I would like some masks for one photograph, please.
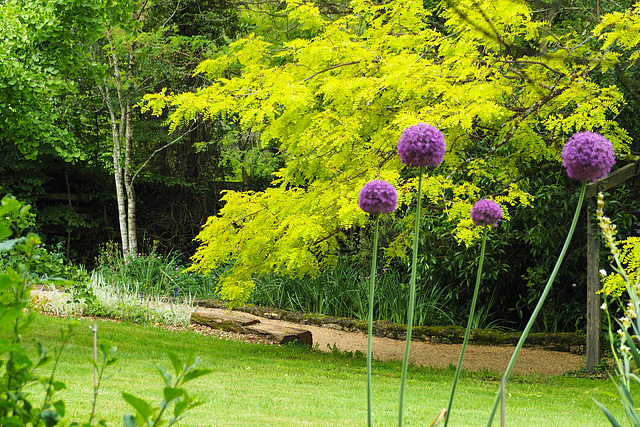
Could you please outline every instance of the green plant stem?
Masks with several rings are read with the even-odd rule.
[[[548,280],[537,304],[519,340],[504,374],[504,383],[508,380],[519,353],[529,332],[532,327],[541,308],[550,290],[564,258],[576,227],[580,214],[583,203],[586,190],[586,180],[582,187],[581,192],[571,226],[560,254],[557,260],[553,270]],[[500,400],[500,391],[498,391],[494,400],[490,413],[487,426],[491,426]]]
[[[446,427],[448,424],[458,380],[462,367],[465,352],[473,322],[481,278],[487,237],[490,226],[485,226],[485,228],[482,240],[480,257],[476,280],[469,316],[459,359],[454,378],[451,394],[445,416],[444,426]]]
[[[367,416],[368,426],[372,426],[371,380],[372,370],[372,341],[373,325],[374,303],[375,282],[379,228],[379,215],[376,215],[374,236],[372,257],[370,278],[369,297],[368,328],[367,361],[367,408],[368,412]]]
[[[421,209],[421,193],[423,169],[420,167],[418,186],[416,214],[414,234],[412,261],[412,267],[410,281],[410,291],[407,316],[407,327],[405,348],[402,367],[399,403],[399,411],[398,426],[403,427],[403,417],[404,397],[411,341],[416,295],[417,256],[418,249]]]

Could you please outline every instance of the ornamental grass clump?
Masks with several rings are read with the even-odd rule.
[[[374,180],[365,184],[360,191],[358,200],[360,208],[365,212],[375,216],[375,221],[374,240],[373,244],[369,294],[368,302],[369,306],[368,317],[368,334],[367,357],[367,397],[368,427],[372,426],[371,382],[372,360],[372,340],[373,318],[375,284],[380,214],[387,214],[391,213],[396,209],[398,199],[395,187],[391,184],[382,180]]]
[[[424,167],[436,167],[442,162],[446,149],[446,145],[443,134],[435,127],[424,123],[420,123],[409,127],[404,130],[397,144],[397,149],[402,163],[407,166],[419,168],[419,175],[414,233],[412,265],[411,269],[410,288],[407,316],[407,327],[405,348],[402,367],[399,403],[399,413],[398,426],[403,427],[403,415],[404,397],[414,315],[416,294],[417,257],[421,210],[422,176]]]
[[[497,227],[502,218],[502,210],[499,204],[492,200],[486,199],[481,199],[474,204],[471,210],[471,217],[475,226],[484,227],[484,231],[481,246],[481,250],[476,280],[471,306],[462,346],[450,396],[448,406],[445,413],[444,426],[448,425],[457,384],[462,367],[466,348],[469,338],[475,312],[482,272],[488,230],[492,227]]]
[[[501,392],[509,377],[518,355],[531,328],[549,292],[561,265],[574,232],[584,199],[587,183],[596,181],[607,176],[615,162],[615,154],[612,143],[600,134],[589,132],[578,132],[568,139],[562,151],[563,165],[566,169],[569,177],[582,183],[580,194],[574,217],[564,244],[553,270],[546,284],[538,302],[519,340],[503,376],[501,389],[496,394],[489,416],[487,426],[491,425],[501,398]]]

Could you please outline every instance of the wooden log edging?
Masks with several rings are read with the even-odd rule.
[[[349,318],[303,313],[286,310],[250,305],[239,306],[233,309],[261,317],[286,321],[303,325],[312,325],[350,332],[367,332],[367,321]],[[525,342],[525,347],[536,347],[548,350],[584,354],[586,350],[586,335],[574,333],[530,333]],[[413,326],[412,340],[428,342],[435,344],[461,344],[464,337],[464,328],[459,326]],[[493,330],[473,329],[470,336],[470,344],[483,345],[511,345],[515,346],[521,336],[521,332],[504,332]],[[383,321],[374,321],[373,326],[373,336],[402,340],[406,339],[406,325]],[[226,302],[218,300],[206,300],[195,302],[198,306],[208,308],[226,308]]]

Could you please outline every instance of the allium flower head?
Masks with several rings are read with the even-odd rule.
[[[471,216],[473,221],[476,226],[488,225],[496,227],[502,219],[502,211],[498,203],[494,201],[486,199],[481,199],[474,204],[471,210]]]
[[[397,145],[398,153],[403,164],[412,167],[422,167],[429,166],[436,167],[442,162],[446,148],[444,137],[440,131],[433,126],[424,123],[420,123],[409,127],[404,130]]]
[[[396,209],[398,197],[395,187],[391,184],[382,180],[374,180],[365,184],[360,191],[359,196],[359,205],[362,210],[371,214],[376,214],[391,213]]]
[[[583,182],[585,181],[594,182],[602,178],[606,177],[615,162],[615,155],[612,143],[600,134],[585,131],[575,134],[567,140],[562,152],[563,163],[570,178]]]

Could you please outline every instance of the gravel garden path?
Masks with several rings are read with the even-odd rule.
[[[561,375],[569,371],[576,371],[585,366],[586,357],[570,353],[545,350],[538,348],[525,347],[521,351],[512,373],[527,374]],[[367,335],[362,332],[350,332],[312,325],[302,325],[274,319],[265,318],[243,313],[244,316],[255,317],[264,325],[272,325],[306,329],[311,332],[314,347],[317,351],[330,352],[335,348],[343,352],[354,352],[359,351],[366,355],[367,345]],[[504,372],[515,347],[509,346],[468,345],[466,353],[463,368],[472,371],[488,370],[499,373]],[[462,344],[437,344],[415,341],[411,343],[410,361],[414,364],[441,368],[451,365],[456,367]],[[404,355],[405,341],[388,338],[373,337],[373,358],[384,361],[395,360],[401,361]],[[273,346],[274,342],[256,335],[228,332],[199,325],[191,324],[189,328],[198,333],[229,339],[260,343]],[[199,308],[203,310],[220,313],[228,313],[226,309],[212,308]],[[40,290],[32,292],[36,295],[50,297],[49,292]]]

